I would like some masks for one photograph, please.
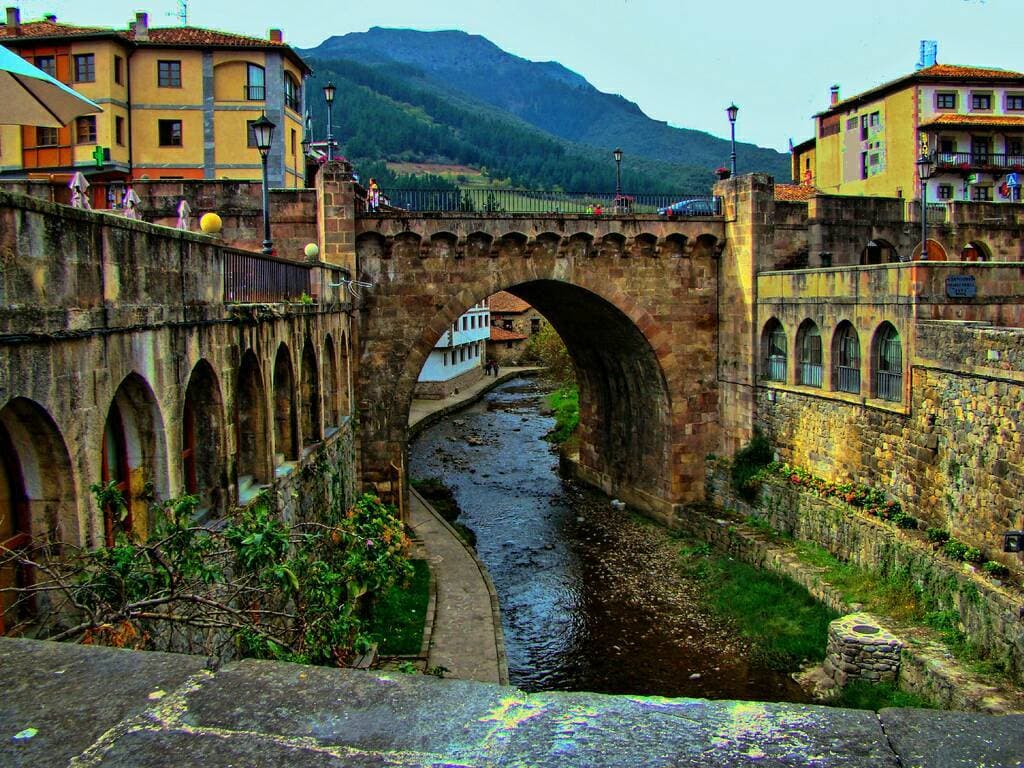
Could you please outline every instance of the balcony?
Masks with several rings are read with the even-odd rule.
[[[984,171],[1024,171],[1024,154],[1008,154],[973,152],[936,152],[933,156],[936,171],[958,170],[967,172]]]

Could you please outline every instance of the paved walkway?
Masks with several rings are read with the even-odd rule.
[[[445,666],[447,677],[507,684],[508,676],[497,597],[485,568],[457,534],[417,492],[410,490],[409,525],[425,546],[437,586],[434,620],[428,655],[428,666]],[[442,400],[414,400],[410,412],[410,428],[414,433],[481,398],[486,392],[507,380],[523,374],[534,374],[539,368],[506,368],[499,377],[486,377],[455,395]]]

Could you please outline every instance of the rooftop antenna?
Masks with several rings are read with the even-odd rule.
[[[184,27],[188,25],[188,0],[178,0],[178,10],[175,12],[171,11],[166,14],[169,16],[177,18],[181,26]]]

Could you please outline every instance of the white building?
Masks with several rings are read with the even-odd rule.
[[[415,393],[416,398],[442,399],[482,378],[486,344],[490,334],[490,314],[486,299],[462,314],[440,338],[431,352],[420,373]]]

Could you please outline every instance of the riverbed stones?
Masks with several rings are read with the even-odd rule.
[[[841,617],[829,624],[828,639],[824,671],[840,688],[855,680],[862,680],[872,683],[897,683],[903,642],[881,625],[876,617],[863,611]]]

